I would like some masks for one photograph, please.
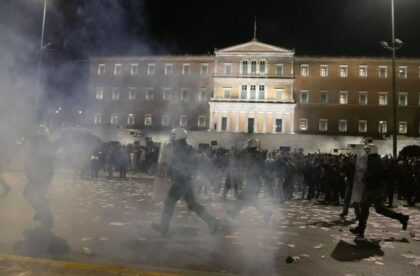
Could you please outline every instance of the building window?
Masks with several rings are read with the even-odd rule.
[[[197,126],[200,127],[206,127],[206,116],[202,115],[200,115],[199,117],[198,115]]]
[[[129,94],[128,96],[129,100],[136,100],[137,94],[137,92],[135,88],[129,88]]]
[[[266,72],[266,62],[265,60],[261,60],[259,66],[260,64],[259,69],[260,74],[265,74]]]
[[[265,99],[265,86],[263,85],[259,85],[259,92],[258,99],[263,100]]]
[[[104,95],[103,90],[103,88],[99,87],[97,88],[96,89],[96,99],[101,100],[103,99],[103,93]]]
[[[169,88],[164,88],[163,91],[163,100],[165,101],[169,101],[171,98],[171,89]]]
[[[200,73],[202,75],[207,75],[208,73],[208,64],[201,64]]]
[[[381,133],[387,133],[387,122],[385,121],[379,121],[379,123],[378,128],[379,126],[378,132]]]
[[[118,88],[114,88],[113,90],[112,99],[115,100],[119,100],[120,98],[120,89]]]
[[[248,61],[242,61],[241,66],[241,71],[243,75],[249,74],[248,73]]]
[[[105,75],[105,64],[99,64],[98,67],[98,75]]]
[[[166,75],[172,75],[173,73],[173,65],[171,64],[165,64],[164,73]]]
[[[110,124],[113,125],[118,125],[119,121],[119,115],[115,113],[113,113],[112,115],[111,113],[111,117]]]
[[[255,99],[256,97],[256,85],[250,85],[250,99]]]
[[[145,114],[144,119],[144,125],[147,126],[151,126],[152,124],[152,115],[150,114]]]
[[[379,66],[378,70],[379,69],[378,73],[379,71],[379,78],[382,79],[386,79],[387,77],[387,66]]]
[[[339,70],[340,68],[340,77],[348,77],[348,66],[346,65],[340,65]]]
[[[346,92],[339,92],[339,104],[347,104],[348,102],[348,93]]]
[[[300,130],[304,131],[308,130],[308,120],[306,119],[300,119]]]
[[[399,66],[399,78],[402,79],[406,79],[407,77],[407,66]]]
[[[167,126],[171,125],[170,124],[170,120],[169,115],[165,114],[163,115],[162,116],[161,121],[161,125],[166,127]]]
[[[128,114],[127,121],[127,125],[131,126],[135,124],[135,115],[133,114]]]
[[[325,119],[320,119],[319,122],[319,131],[327,131],[328,127],[328,121]]]
[[[328,92],[326,91],[321,91],[320,94],[320,103],[323,104],[328,104]]]
[[[188,89],[184,88],[182,88],[181,91],[181,101],[188,101],[189,96],[188,93],[189,95],[188,91],[189,93]]]
[[[223,96],[225,99],[229,99],[231,96],[231,88],[224,88],[223,91]]]
[[[221,123],[221,129],[222,131],[226,131],[227,129],[227,117],[222,117],[221,120],[222,118]]]
[[[283,101],[283,99],[284,89],[275,89],[276,102],[277,101]]]
[[[155,64],[148,64],[148,69],[147,71],[148,75],[155,75]]]
[[[283,64],[276,64],[276,75],[283,75],[284,73],[284,68]]]
[[[399,124],[399,133],[402,134],[407,134],[407,122],[403,121],[400,121]]]
[[[138,73],[138,64],[131,64],[130,70],[130,74],[133,75],[137,75]]]
[[[202,88],[201,90],[200,88],[199,97],[199,101],[203,102],[207,102],[207,90],[206,88]]]
[[[323,77],[328,77],[328,65],[321,65],[320,68],[320,76]]]
[[[300,103],[303,104],[307,104],[309,101],[308,97],[309,98],[308,92],[307,90],[303,90],[301,91],[300,92]]]
[[[241,85],[241,99],[246,99],[247,97],[247,85]],[[420,101],[419,99],[419,103],[420,105]],[[419,96],[420,98],[420,93]]]
[[[405,91],[404,93],[399,93],[398,98],[399,107],[400,106],[407,106],[408,104],[408,95]]]
[[[360,133],[366,133],[367,131],[367,121],[365,120],[359,120],[359,126],[358,128]]]
[[[227,75],[231,75],[232,73],[232,64],[226,64],[225,62],[224,67],[224,74]]]
[[[359,68],[359,77],[362,78],[367,78],[367,71],[368,67],[365,65],[360,65]]]
[[[189,75],[191,73],[190,70],[190,64],[183,64],[183,68],[182,73],[184,75]]]
[[[251,61],[251,74],[256,74],[257,70],[257,61]]]
[[[152,88],[147,88],[146,93],[146,100],[153,100],[154,98],[154,89]]]
[[[360,91],[362,92],[359,92],[359,105],[367,105],[368,101],[368,92],[364,91]]]
[[[347,132],[347,120],[339,120],[339,132]]]
[[[114,67],[114,75],[121,75],[122,73],[122,65],[120,64],[115,64]]]
[[[309,65],[301,65],[301,76],[305,76],[305,77],[309,75]]]
[[[100,113],[95,113],[94,120],[94,124],[101,124],[102,120],[102,114]]]
[[[379,100],[378,104],[383,106],[386,105],[387,105],[387,93],[385,92],[380,92],[379,95]]]
[[[187,115],[180,115],[179,125],[182,127],[186,127],[187,125]]]

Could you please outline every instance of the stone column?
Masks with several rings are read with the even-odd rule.
[[[272,116],[273,118],[272,121],[273,119],[272,124],[272,133],[276,133],[276,126],[277,112],[273,112],[273,116]]]
[[[294,131],[294,112],[291,112],[291,116],[290,114],[291,118],[291,132],[293,135]]]
[[[266,133],[267,131],[267,112],[264,112],[263,115],[263,133]]]
[[[238,110],[237,115],[236,130],[236,132],[240,132],[240,113]]]
[[[213,120],[214,112],[211,110],[210,109],[209,122],[209,130],[213,131],[214,130],[213,127],[214,129]]]
[[[287,113],[283,113],[281,114],[282,120],[282,133],[286,133],[285,126],[285,121],[286,117],[285,114]]]

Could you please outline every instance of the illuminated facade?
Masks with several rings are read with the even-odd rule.
[[[161,56],[93,58],[91,62],[90,75],[91,106],[89,117],[90,123],[142,129],[162,129],[180,126],[196,130],[208,130],[221,132],[326,134],[331,135],[386,136],[392,131],[392,103],[391,80],[392,73],[391,60],[386,58],[348,57],[317,57],[295,56],[294,51],[262,43],[254,39],[246,43],[218,50],[212,56]],[[420,130],[420,59],[397,59],[397,79],[398,131],[400,135],[419,136]]]

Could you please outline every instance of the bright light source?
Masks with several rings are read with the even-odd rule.
[[[60,107],[57,109],[61,111],[63,109]]]
[[[59,112],[59,110],[56,110],[55,113],[58,114]]]
[[[389,44],[385,41],[380,41],[381,46],[385,48],[389,48]]]
[[[78,114],[82,114],[83,112],[84,111],[80,110],[79,109]]]

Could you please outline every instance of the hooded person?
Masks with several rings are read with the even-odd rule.
[[[153,223],[152,228],[163,235],[166,235],[169,229],[170,222],[173,215],[176,202],[182,198],[185,200],[189,209],[193,211],[208,224],[210,234],[214,234],[217,232],[219,223],[217,219],[210,215],[206,209],[196,201],[194,194],[192,182],[192,178],[195,173],[197,162],[197,156],[192,147],[187,142],[187,131],[183,128],[178,127],[171,131],[172,157],[167,165],[168,167],[168,176],[171,180],[171,186],[169,190],[164,204],[164,208],[160,224]]]
[[[361,203],[361,212],[358,226],[349,230],[360,238],[364,238],[365,231],[369,214],[369,210],[372,204],[373,204],[377,213],[382,215],[399,221],[402,225],[402,229],[406,230],[408,224],[409,216],[394,211],[385,207],[384,202],[385,183],[384,174],[384,164],[378,152],[378,148],[374,145],[370,144],[365,146],[365,151],[367,155],[367,162],[366,171],[363,176],[362,180],[365,185],[365,189]]]

